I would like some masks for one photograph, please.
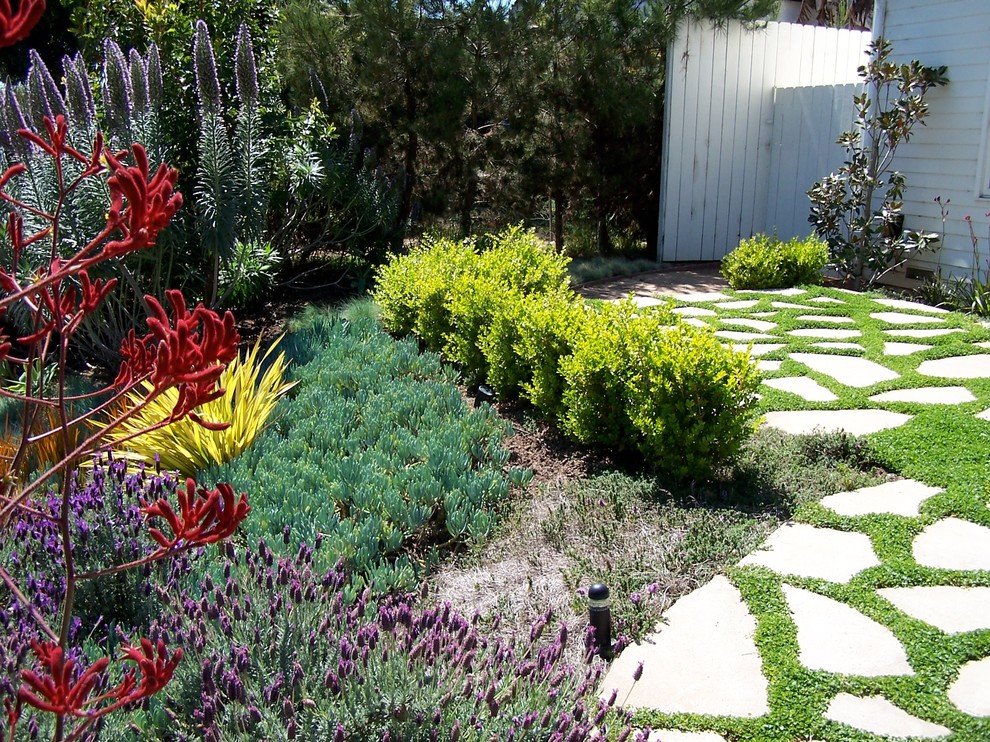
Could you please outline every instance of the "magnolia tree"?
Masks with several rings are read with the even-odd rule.
[[[99,132],[89,147],[76,148],[63,115],[45,119],[45,132],[19,131],[32,155],[0,175],[0,199],[9,206],[6,228],[12,261],[0,267],[0,316],[9,317],[16,307],[21,320],[4,324],[28,329],[0,337],[0,361],[23,372],[23,385],[0,387],[0,395],[14,400],[21,410],[18,442],[4,458],[0,496],[0,533],[22,514],[54,523],[60,536],[64,589],[58,621],[53,623],[32,604],[12,565],[0,565],[0,581],[32,619],[34,666],[23,671],[15,699],[5,699],[7,735],[13,741],[24,707],[55,714],[53,740],[79,740],[98,718],[152,696],[168,683],[183,652],[142,638],[123,648],[117,658],[102,657],[83,667],[82,653],[70,650],[74,595],[80,582],[160,560],[224,539],[234,532],[249,510],[245,494],[236,496],[229,484],[206,490],[190,479],[177,491],[177,508],[165,497],[141,505],[156,548],[139,559],[89,572],[75,570],[69,498],[71,475],[79,464],[104,448],[107,435],[139,413],[166,390],[178,388],[178,400],[167,417],[133,435],[159,428],[186,416],[209,428],[225,426],[199,418],[195,408],[224,394],[217,381],[237,352],[238,335],[230,312],[222,316],[200,305],[190,311],[179,291],[166,291],[168,310],[154,297],[146,296],[148,333],[140,337],[132,330],[120,348],[123,361],[114,383],[99,392],[88,412],[76,413],[78,398],[69,394],[65,368],[74,337],[81,324],[116,287],[117,279],[90,279],[92,267],[151,247],[183,202],[175,187],[178,171],[162,163],[153,174],[144,148],[135,142],[126,152],[109,152]],[[86,245],[68,248],[59,237],[68,196],[96,181],[102,188],[85,191],[110,194],[105,225]],[[7,188],[39,159],[49,157],[54,166],[58,196],[53,206],[27,202]],[[0,0],[0,46],[23,40],[44,11],[44,0],[23,0],[15,13],[7,0]],[[60,454],[39,470],[31,471],[32,449],[53,444]],[[138,406],[122,406],[126,394],[147,382],[152,386]]]

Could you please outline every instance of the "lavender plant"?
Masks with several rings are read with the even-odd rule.
[[[227,547],[225,558],[197,585],[173,581],[158,588],[169,609],[150,631],[154,639],[182,640],[189,660],[178,667],[165,701],[167,713],[131,717],[143,739],[270,740],[505,740],[589,740],[621,729],[628,736],[628,719],[615,709],[615,698],[600,700],[593,695],[602,664],[573,668],[560,661],[565,644],[574,639],[564,624],[554,629],[549,612],[533,625],[528,635],[508,641],[486,637],[480,628],[480,617],[465,618],[447,604],[421,608],[412,594],[373,599],[368,589],[355,596],[342,562],[321,574],[313,557],[328,546],[318,537],[312,547],[303,544],[294,557],[279,557],[262,539],[252,548]]]

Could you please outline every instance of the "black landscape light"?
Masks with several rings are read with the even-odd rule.
[[[475,407],[479,407],[482,403],[486,403],[490,405],[494,404],[496,397],[495,391],[488,384],[482,384],[477,387],[475,398]]]
[[[589,622],[594,631],[595,643],[599,656],[609,660],[612,656],[612,640],[611,635],[612,631],[609,598],[609,590],[607,586],[601,583],[595,583],[588,588]]]

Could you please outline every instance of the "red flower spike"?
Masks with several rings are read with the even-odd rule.
[[[149,534],[160,545],[160,551],[167,551],[179,546],[199,546],[220,541],[231,535],[250,512],[245,493],[241,494],[236,503],[233,489],[228,483],[219,483],[214,490],[196,489],[194,479],[188,478],[185,489],[177,488],[177,495],[180,513],[176,514],[167,500],[163,498],[149,505],[143,501],[141,511],[148,520],[157,517],[164,519],[172,532],[172,537],[168,537],[158,528],[149,528]]]
[[[9,0],[0,0],[0,47],[6,47],[25,39],[39,20],[45,9],[45,0],[21,0],[17,12],[13,13]]]
[[[89,160],[79,152],[67,144],[68,132],[68,125],[63,115],[57,115],[54,123],[47,115],[42,119],[48,135],[48,142],[32,131],[24,128],[18,130],[18,134],[23,138],[34,144],[53,157],[59,159],[66,154],[79,161],[88,164]]]
[[[175,668],[183,656],[183,650],[177,647],[169,659],[165,644],[160,639],[154,647],[149,639],[141,638],[139,646],[124,647],[122,659],[135,662],[141,674],[140,683],[121,700],[129,703],[152,696],[165,687],[172,678]]]
[[[107,223],[122,229],[124,240],[112,240],[106,244],[101,254],[102,258],[115,257],[152,246],[155,242],[160,231],[166,227],[183,202],[182,195],[174,190],[178,177],[178,171],[164,164],[160,166],[154,176],[149,179],[149,165],[146,152],[140,144],[131,145],[135,166],[124,166],[118,157],[106,150],[105,156],[112,172],[108,179],[111,201]]]
[[[233,315],[228,311],[221,320],[218,314],[199,305],[190,314],[180,291],[170,290],[165,293],[174,314],[171,319],[158,301],[149,295],[145,297],[150,313],[147,323],[151,332],[141,339],[130,333],[122,345],[121,352],[124,359],[115,384],[122,387],[148,375],[156,391],[178,385],[178,399],[169,420],[178,420],[200,405],[223,395],[224,390],[215,386],[227,364],[236,357],[239,336],[235,328]]]
[[[62,715],[83,716],[88,714],[84,707],[93,701],[89,696],[109,662],[106,658],[99,659],[83,672],[75,683],[71,680],[74,661],[66,658],[61,647],[54,643],[32,640],[31,645],[43,669],[40,674],[31,670],[24,670],[21,674],[24,682],[17,694],[18,701],[42,710]]]

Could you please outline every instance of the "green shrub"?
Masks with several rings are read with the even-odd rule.
[[[712,332],[679,323],[673,328],[658,330],[651,322],[638,319],[630,323],[625,337],[632,366],[625,382],[630,419],[639,436],[637,446],[648,462],[681,478],[695,478],[707,476],[719,464],[732,458],[752,430],[750,422],[761,375],[750,362],[749,354],[726,350]]]
[[[649,464],[679,477],[703,477],[734,454],[750,431],[749,422],[759,377],[747,354],[724,349],[711,332],[682,324],[670,311],[656,310],[637,315],[636,307],[629,302],[617,305],[604,305],[589,315],[574,345],[573,354],[560,360],[564,381],[562,425],[566,433],[581,442],[599,444],[619,450],[639,449]]]
[[[379,269],[373,295],[381,310],[381,321],[388,331],[397,335],[415,334],[430,350],[440,351],[451,328],[450,321],[449,298],[455,279],[463,272],[473,270],[478,257],[470,241],[458,242],[446,239],[428,239],[405,255],[396,257]]]
[[[814,237],[798,238],[782,241],[775,236],[759,234],[743,241],[721,261],[721,273],[735,289],[769,289],[790,287],[795,285],[820,283],[821,279],[820,273],[828,261],[828,246]]]
[[[328,319],[308,331],[322,348],[310,353],[310,362],[296,370],[297,393],[283,402],[279,421],[244,454],[215,473],[218,478],[254,493],[251,518],[244,525],[252,538],[291,530],[293,550],[301,542],[312,543],[319,534],[330,547],[325,553],[344,556],[348,567],[380,590],[413,586],[418,575],[440,557],[435,545],[450,545],[484,538],[495,525],[495,511],[508,494],[509,483],[503,473],[509,454],[499,445],[506,428],[489,407],[470,412],[454,384],[457,375],[432,354],[420,354],[414,341],[394,341],[368,319],[351,322]]]
[[[522,296],[514,293],[511,300],[501,302],[486,331],[480,339],[481,349],[488,364],[488,381],[502,397],[521,396],[553,419],[559,417],[563,386],[559,365],[560,358],[570,353],[577,327],[583,323],[585,310],[583,301],[568,290]]]

